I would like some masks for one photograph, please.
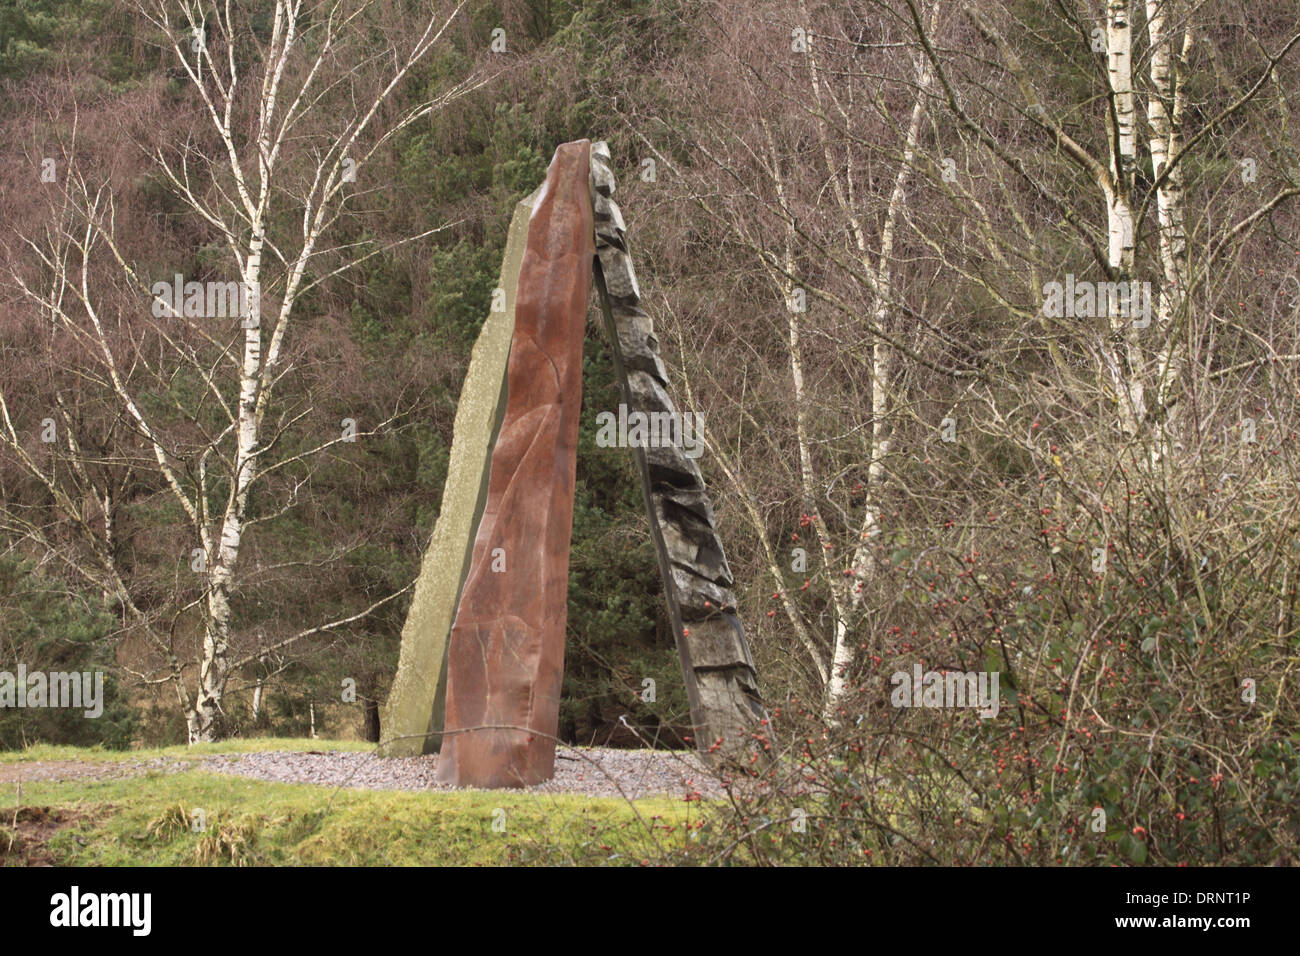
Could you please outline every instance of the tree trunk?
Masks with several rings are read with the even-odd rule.
[[[1157,295],[1157,328],[1162,339],[1156,367],[1157,406],[1163,413],[1157,452],[1163,459],[1176,442],[1176,408],[1170,408],[1182,382],[1186,353],[1183,342],[1187,318],[1185,314],[1188,271],[1182,164],[1168,168],[1169,159],[1176,157],[1183,147],[1184,80],[1186,63],[1193,43],[1193,32],[1181,3],[1172,10],[1172,20],[1184,30],[1182,45],[1175,61],[1172,37],[1168,29],[1171,13],[1165,0],[1147,0],[1147,17],[1150,46],[1150,74],[1154,89],[1148,105],[1153,176],[1159,184],[1156,189],[1159,230],[1159,255],[1163,280]]]
[[[381,739],[381,722],[379,705],[377,700],[370,698],[363,698],[363,704],[364,726],[363,730],[364,738],[367,742],[379,743]]]

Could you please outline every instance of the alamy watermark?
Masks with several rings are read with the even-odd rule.
[[[28,672],[24,664],[19,664],[17,674],[7,671],[0,671],[0,708],[62,708],[83,709],[85,718],[98,719],[103,714],[103,672]]]
[[[652,412],[630,411],[625,404],[620,404],[617,415],[609,410],[596,414],[597,429],[596,446],[604,448],[615,447],[656,448],[679,446],[686,458],[697,459],[703,454],[703,447],[699,437],[703,427],[703,416],[689,412]]]
[[[1108,282],[1077,281],[1072,273],[1066,275],[1064,283],[1056,281],[1044,283],[1042,291],[1044,299],[1041,313],[1049,318],[1117,316],[1131,318],[1134,328],[1143,329],[1151,324],[1152,304],[1151,283],[1138,281]]]
[[[150,936],[152,899],[151,892],[135,892],[129,893],[83,892],[74,884],[67,893],[57,893],[51,896],[50,925],[57,928],[102,927],[121,927],[130,929],[135,937]]]
[[[995,718],[1000,710],[999,672],[922,671],[921,663],[915,663],[912,675],[902,671],[893,672],[890,680],[894,687],[890,699],[894,707],[955,708],[978,708],[982,719]]]
[[[259,302],[260,284],[235,281],[186,282],[183,275],[176,273],[172,283],[161,281],[154,283],[150,290],[153,296],[152,313],[154,317],[179,316],[190,318],[227,318],[238,317],[254,321],[260,314]]]

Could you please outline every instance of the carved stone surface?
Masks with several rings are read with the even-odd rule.
[[[442,748],[439,781],[485,788],[532,785],[553,776],[563,658],[585,313],[595,256],[601,300],[628,411],[677,416],[651,319],[640,306],[640,292],[631,262],[606,146],[581,141],[559,147],[542,187],[516,207],[501,273],[506,310],[490,315],[474,351],[459,403],[442,510],[423,563],[403,635],[400,664],[385,711],[383,754],[407,756]],[[714,512],[696,463],[678,442],[634,449],[699,746],[707,754],[720,738],[724,754],[743,749],[747,735],[763,712],[746,635],[734,608],[733,577],[716,531]]]
[[[507,368],[515,322],[518,276],[538,190],[517,204],[509,230],[498,286],[504,291],[504,310],[489,313],[473,350],[458,403],[440,512],[417,578],[402,635],[399,662],[381,724],[381,755],[411,756],[438,751],[442,738],[448,637],[471,559],[475,537],[486,501],[490,459],[505,408]]]
[[[754,665],[742,624],[736,614],[732,575],[716,530],[714,515],[698,466],[678,445],[633,449],[641,475],[652,530],[666,591],[698,744],[705,754],[720,739],[719,753],[733,753],[745,748],[746,737],[763,714]],[[597,284],[629,413],[676,412],[651,319],[640,306],[640,291],[629,253],[623,216],[612,198],[615,187],[607,145],[600,141],[591,147],[591,184],[598,263]]]
[[[529,786],[553,776],[564,651],[568,572],[582,378],[582,346],[593,264],[593,222],[589,183],[589,142],[582,140],[558,148],[533,212],[519,274],[514,332],[508,368],[505,414],[492,455],[487,497],[448,650],[445,735],[438,771],[439,782],[485,788]]]

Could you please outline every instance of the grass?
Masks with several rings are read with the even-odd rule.
[[[326,740],[307,738],[248,738],[189,746],[181,745],[160,748],[133,750],[111,750],[94,747],[89,748],[42,744],[33,745],[23,750],[0,751],[0,763],[64,760],[99,762],[112,762],[165,757],[181,759],[202,757],[215,754],[228,754],[270,751],[300,751],[323,750],[371,751],[376,746],[372,743],[355,740]]]
[[[617,799],[516,792],[413,792],[348,790],[305,784],[276,784],[195,769],[179,773],[156,772],[124,779],[80,780],[0,784],[0,864],[51,863],[58,865],[503,865],[519,863],[625,865],[688,847],[691,832],[683,825],[700,817],[697,805],[666,798],[646,798],[633,803]],[[0,754],[0,761],[71,760],[95,763],[162,756],[193,759],[206,754],[274,750],[369,749],[367,743],[312,740],[270,739],[233,741],[193,748],[178,747],[120,753],[68,747],[34,747],[19,754]]]

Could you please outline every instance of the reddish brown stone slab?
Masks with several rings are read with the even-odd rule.
[[[445,732],[438,772],[439,782],[485,788],[529,786],[553,777],[567,610],[567,588],[581,394],[582,347],[594,256],[593,215],[589,190],[589,141],[583,140],[559,146],[548,170],[545,188],[534,209],[519,275],[515,323],[507,375],[508,396],[504,417],[492,455],[487,500],[449,644]]]

